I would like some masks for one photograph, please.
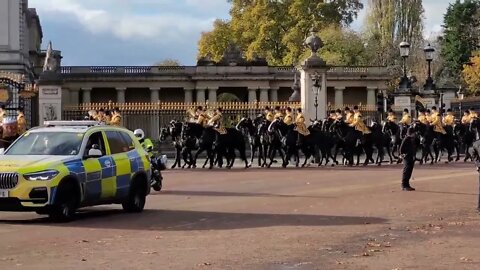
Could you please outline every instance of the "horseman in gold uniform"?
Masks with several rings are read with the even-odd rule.
[[[110,125],[119,127],[120,125],[121,127],[122,115],[121,117],[120,111],[118,107],[115,107],[113,110],[111,119],[110,124]]]
[[[224,111],[220,107],[216,109],[214,114],[212,118],[208,121],[209,125],[213,126],[214,130],[216,131],[221,135],[223,135],[227,134],[227,130],[226,129],[223,125],[223,117],[222,112]]]
[[[204,110],[202,106],[198,106],[196,111],[197,117],[196,123],[204,127],[206,127],[208,124],[209,119],[208,115],[204,112]]]
[[[359,110],[358,111],[358,106],[355,106],[354,108],[354,112],[353,121],[350,125],[350,126],[356,128],[354,129],[360,132],[364,135],[366,134],[370,134],[371,132],[365,124],[362,118],[362,116]]]
[[[446,132],[444,128],[443,129],[442,120],[440,114],[437,110],[435,106],[433,107],[432,108],[432,112],[430,122],[433,127],[433,131],[435,132],[437,136],[435,137],[440,137],[440,134],[444,135]]]
[[[406,135],[408,128],[411,124],[411,117],[408,109],[405,108],[403,112],[403,115],[400,121],[399,120],[400,130],[402,138]]]
[[[281,112],[281,108],[278,106],[276,106],[275,109],[274,119],[279,119],[279,120],[283,119],[283,113]]]
[[[294,123],[294,116],[291,108],[289,107],[287,107],[286,110],[286,114],[284,118],[283,117],[283,122],[288,126],[292,126]]]
[[[470,123],[477,119],[478,119],[478,114],[476,113],[474,108],[472,108],[471,107],[469,116],[470,120]]]
[[[455,117],[451,109],[448,109],[446,114],[443,118],[443,123],[445,131],[450,135],[453,135],[453,127],[455,123]]]
[[[417,120],[421,123],[425,125],[429,125],[429,122],[426,116],[425,111],[426,113],[425,109],[421,109],[419,112],[419,115]]]
[[[23,107],[19,107],[17,110],[17,129],[18,135],[21,135],[26,132],[27,128],[27,125],[24,113],[24,111]]]
[[[298,133],[297,145],[302,145],[305,137],[311,134],[307,127],[305,123],[305,117],[303,113],[301,108],[298,108],[297,111],[297,116],[295,120],[295,129]]]
[[[461,123],[464,125],[468,125],[470,122],[470,111],[468,110],[467,109],[464,113],[464,114],[461,119]]]
[[[267,106],[266,108],[265,106],[265,118],[267,122],[272,123],[275,118],[275,116],[271,108]]]
[[[354,115],[351,111],[349,107],[346,107],[344,111],[345,111],[345,123],[349,124],[349,125],[353,123],[354,121]]]
[[[388,110],[388,115],[386,119],[388,123],[389,122],[396,123],[396,120],[397,122],[396,116],[393,110],[391,109]]]
[[[432,119],[431,110],[429,109],[427,109],[425,113],[426,121],[427,119],[429,125],[432,121],[431,117]]]

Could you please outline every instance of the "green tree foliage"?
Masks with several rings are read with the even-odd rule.
[[[442,45],[442,55],[444,59],[444,64],[448,71],[448,75],[455,79],[459,79],[464,64],[468,62],[474,51],[478,48],[479,40],[479,34],[478,29],[480,25],[479,20],[480,3],[476,0],[469,0],[461,1],[457,0],[456,2],[450,5],[444,17],[444,33]]]
[[[399,57],[398,44],[403,41],[407,41],[411,44],[412,54],[422,50],[424,43],[422,35],[423,29],[423,15],[424,11],[422,3],[422,0],[369,0],[367,19],[365,23],[365,29],[369,46],[368,50],[372,53],[371,64],[386,65],[391,65],[395,64]]]
[[[303,42],[308,34],[311,27],[322,29],[330,25],[334,25],[338,27],[350,25],[356,17],[363,5],[360,0],[343,0],[331,1],[307,0],[285,0],[281,1],[263,0],[229,0],[232,5],[230,12],[231,18],[228,22],[221,23],[216,22],[212,31],[203,33],[199,43],[199,57],[209,56],[215,61],[219,60],[230,43],[234,43],[240,47],[247,59],[252,59],[257,56],[266,58],[270,65],[290,65],[298,60],[304,51]]]
[[[336,26],[331,26],[322,30],[319,34],[325,46],[320,51],[321,57],[330,65],[347,66],[364,65],[367,61],[367,55],[365,46],[363,40],[359,34],[353,31]]]

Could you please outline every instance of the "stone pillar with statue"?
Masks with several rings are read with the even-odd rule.
[[[316,35],[316,31],[313,27],[311,30],[311,34],[305,41],[305,46],[311,50],[311,55],[301,63],[300,73],[300,86],[301,106],[307,120],[313,120],[324,119],[327,115],[327,85],[326,74],[329,67],[326,64],[324,60],[317,55],[318,50],[323,46],[323,41]]]
[[[44,66],[38,82],[39,90],[39,124],[42,125],[44,121],[53,120],[61,120],[63,108],[62,105],[62,82],[61,77],[58,71],[59,65],[53,55],[52,45],[50,41],[47,51]]]

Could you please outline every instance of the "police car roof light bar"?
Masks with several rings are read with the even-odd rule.
[[[95,126],[100,125],[100,123],[96,121],[44,121],[44,126],[50,126],[48,127],[59,126],[82,126]]]

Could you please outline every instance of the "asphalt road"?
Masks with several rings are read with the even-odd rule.
[[[480,237],[480,218],[475,210],[478,191],[478,174],[469,163],[418,167],[414,172],[412,184],[418,191],[404,192],[400,190],[400,166],[348,168],[265,169],[201,170],[177,170],[165,172],[164,191],[149,196],[145,212],[138,214],[124,214],[118,206],[105,206],[85,209],[74,222],[66,224],[53,224],[31,213],[0,213],[0,269],[287,269],[480,269],[480,260],[478,244]]]

